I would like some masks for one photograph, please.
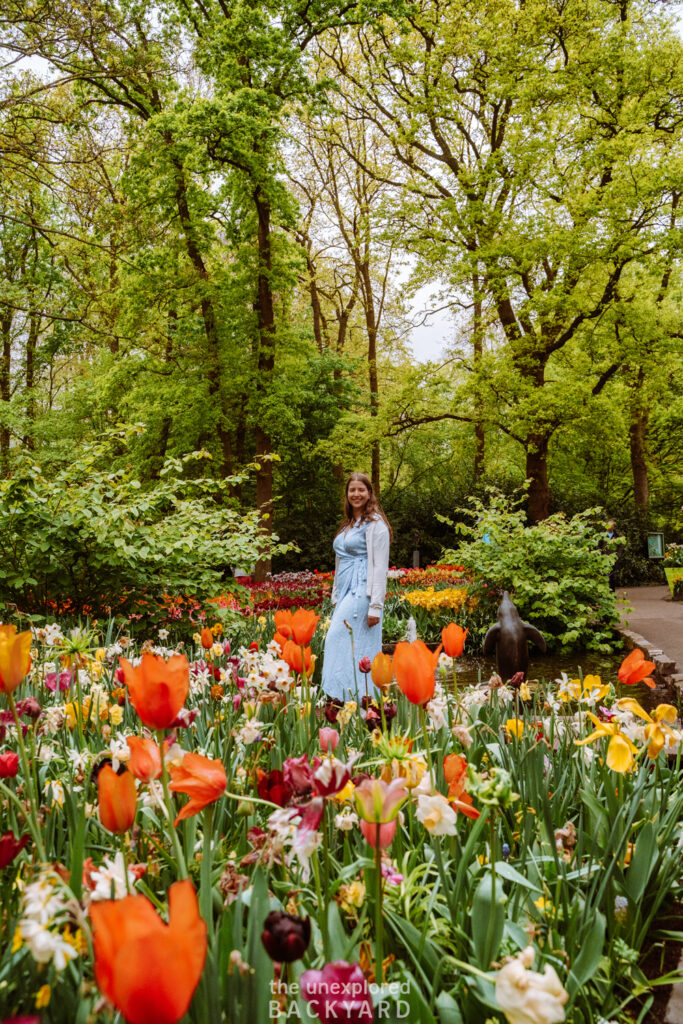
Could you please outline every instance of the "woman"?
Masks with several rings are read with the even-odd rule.
[[[328,698],[341,701],[358,700],[362,695],[356,688],[359,659],[372,658],[382,649],[382,614],[386,589],[391,529],[377,502],[370,479],[364,473],[352,473],[347,482],[344,506],[345,516],[334,540],[336,563],[332,600],[334,611],[325,643],[322,679],[322,687]],[[344,622],[352,626],[353,646],[351,634]]]

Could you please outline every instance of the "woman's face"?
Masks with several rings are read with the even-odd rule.
[[[347,498],[354,512],[362,512],[370,496],[370,492],[367,487],[362,481],[353,480],[348,484],[347,491]]]

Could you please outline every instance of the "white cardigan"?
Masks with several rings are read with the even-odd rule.
[[[381,615],[386,593],[388,565],[389,564],[390,535],[386,524],[380,516],[376,516],[369,524],[366,532],[367,554],[368,563],[367,570],[367,596],[370,600],[370,611]],[[333,606],[337,601],[337,574],[339,566],[339,555],[335,563],[335,580],[331,596]]]

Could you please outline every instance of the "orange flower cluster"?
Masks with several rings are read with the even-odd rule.
[[[276,632],[273,638],[280,648],[282,658],[296,674],[309,673],[313,663],[310,642],[317,626],[320,616],[311,610],[300,608],[293,612],[287,610],[277,611],[274,616]]]

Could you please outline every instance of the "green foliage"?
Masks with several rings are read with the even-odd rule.
[[[111,610],[120,613],[145,605],[145,599],[190,594],[200,599],[216,595],[230,566],[252,565],[264,552],[288,549],[259,531],[256,511],[241,514],[228,494],[243,478],[234,477],[217,480],[202,474],[207,452],[195,452],[180,459],[168,458],[157,482],[144,488],[134,473],[107,468],[107,463],[126,449],[126,437],[110,436],[100,443],[89,446],[71,462],[47,478],[36,461],[24,456],[11,477],[0,482],[0,546],[5,554],[0,569],[0,600],[23,611],[44,613],[55,608],[86,609],[96,615]]]
[[[591,650],[609,651],[613,645],[613,627],[618,620],[615,595],[609,590],[608,575],[615,558],[608,549],[617,543],[608,541],[599,509],[590,509],[569,518],[560,512],[535,525],[529,527],[520,500],[514,500],[492,491],[487,502],[474,498],[469,509],[459,509],[462,516],[476,520],[474,527],[459,521],[456,531],[469,539],[444,555],[445,562],[458,562],[472,573],[480,601],[488,603],[493,614],[497,597],[504,590],[509,591],[522,618],[528,620],[543,632],[550,645],[581,646]]]

